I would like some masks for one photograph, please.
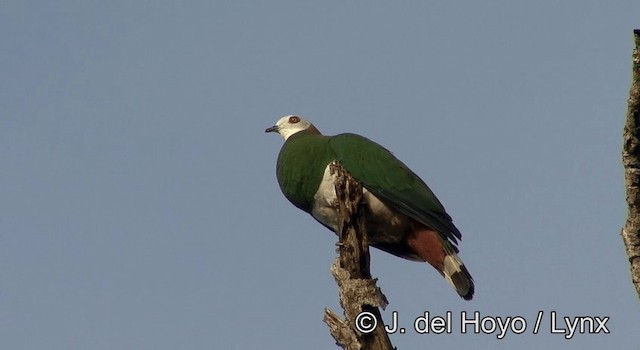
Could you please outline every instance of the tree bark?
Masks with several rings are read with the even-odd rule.
[[[631,274],[632,282],[640,298],[640,29],[635,29],[634,33],[635,45],[632,56],[632,80],[629,94],[627,118],[623,133],[623,146],[622,157],[625,173],[626,196],[628,208],[628,216],[621,234],[631,266]]]
[[[394,349],[385,330],[384,324],[378,307],[386,308],[387,300],[376,284],[376,279],[372,279],[369,268],[369,252],[365,224],[365,212],[362,203],[362,186],[345,171],[340,164],[333,163],[331,167],[331,174],[335,176],[335,188],[337,196],[340,222],[338,250],[340,254],[330,269],[339,287],[340,304],[344,310],[345,320],[329,309],[325,309],[324,322],[329,326],[331,334],[339,345],[346,350],[390,350]],[[356,322],[360,322],[360,327],[356,327]]]

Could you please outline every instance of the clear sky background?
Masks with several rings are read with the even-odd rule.
[[[619,232],[626,216],[620,148],[629,84],[633,28],[640,27],[639,1],[453,1],[295,1],[4,1],[0,7],[0,345],[4,349],[332,349],[334,342],[322,320],[324,306],[339,311],[337,288],[328,269],[335,256],[335,236],[284,199],[275,180],[275,162],[283,140],[263,130],[285,114],[304,114],[325,134],[353,132],[367,136],[391,150],[431,185],[462,232],[461,256],[476,280],[476,296],[470,303],[461,299],[431,267],[372,251],[372,271],[390,302],[384,316],[388,322],[394,310],[407,333],[390,336],[398,349],[544,349],[639,349],[640,310]],[[527,331],[498,340],[495,334],[460,334],[460,311],[495,317],[522,316],[527,322]],[[577,334],[571,340],[550,332],[550,311],[556,311],[562,329],[564,316],[608,317],[609,334]],[[433,316],[452,311],[453,334],[418,334],[409,327],[427,309]],[[539,334],[531,334],[539,310],[544,312]]]

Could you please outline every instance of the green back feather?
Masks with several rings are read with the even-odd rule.
[[[342,163],[346,170],[373,194],[404,214],[436,230],[442,235],[456,244],[461,235],[442,205],[428,186],[412,171],[385,148],[366,138],[355,134],[341,134],[330,138],[329,144],[338,161]]]
[[[428,186],[404,164],[383,147],[368,139],[355,134],[342,134],[331,137],[303,131],[290,136],[283,146],[278,157],[277,168],[277,178],[282,191],[287,199],[298,208],[310,213],[313,203],[313,198],[321,182],[324,170],[329,163],[335,160],[339,161],[348,172],[373,194],[390,206],[421,223],[438,231],[445,238],[456,244],[461,235],[442,205]],[[455,246],[447,245],[449,249],[456,250]]]

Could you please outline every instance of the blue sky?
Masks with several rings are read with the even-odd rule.
[[[275,161],[283,140],[263,131],[284,114],[303,114],[327,135],[355,131],[389,148],[431,186],[463,233],[461,256],[477,281],[474,301],[464,302],[431,267],[372,251],[372,272],[391,303],[383,314],[387,322],[395,310],[406,329],[426,311],[438,316],[452,311],[452,334],[418,334],[412,330],[390,336],[394,345],[402,349],[448,348],[589,349],[638,347],[640,312],[619,233],[626,216],[620,149],[629,83],[633,28],[639,27],[640,2],[634,1],[601,2],[588,0],[559,2],[303,1],[240,2],[4,1],[0,15],[0,342],[6,349],[216,349],[229,348],[328,349],[334,344],[322,319],[324,306],[339,311],[337,289],[328,269],[335,256],[335,236],[283,198],[275,180]],[[528,324],[524,334],[461,334],[459,324],[462,311],[501,318],[521,316]],[[608,317],[609,334],[577,334],[571,339],[551,333],[550,312],[562,317]],[[539,333],[532,331],[539,310],[544,312]]]

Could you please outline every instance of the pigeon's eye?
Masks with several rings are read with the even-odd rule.
[[[289,119],[289,123],[294,124],[299,122],[300,120],[301,119],[297,116],[291,116]]]

